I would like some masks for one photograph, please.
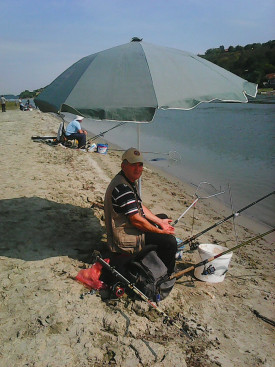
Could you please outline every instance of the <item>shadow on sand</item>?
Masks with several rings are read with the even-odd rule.
[[[95,216],[92,209],[79,207],[68,204],[60,204],[49,200],[36,197],[26,198],[28,197],[9,199],[0,201],[0,256],[3,256],[25,260],[40,260],[51,257],[60,256],[68,256],[75,259],[88,262],[91,257],[93,250],[102,250],[104,245],[101,240],[103,229],[99,221]]]

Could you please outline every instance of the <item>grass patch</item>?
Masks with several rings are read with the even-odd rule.
[[[266,92],[272,92],[273,90],[273,88],[259,88],[258,91],[259,93]]]
[[[9,110],[14,110],[19,109],[19,103],[16,101],[6,101],[6,109]]]

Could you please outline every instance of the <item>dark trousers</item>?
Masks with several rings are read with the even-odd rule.
[[[174,272],[175,266],[175,257],[177,250],[177,243],[176,239],[173,235],[157,233],[147,232],[145,235],[145,248],[139,253],[134,255],[126,253],[123,254],[119,253],[110,253],[109,251],[102,256],[110,257],[110,265],[115,267],[119,272],[125,275],[125,268],[130,260],[142,258],[148,251],[154,250],[165,265],[166,265],[168,274],[170,275]],[[99,279],[101,279],[108,284],[112,276],[108,271],[103,271],[104,276]],[[169,218],[164,214],[158,214],[157,216],[162,219]],[[149,248],[151,244],[152,249]]]
[[[160,259],[161,259],[168,269],[168,274],[172,274],[174,272],[175,264],[175,255],[177,251],[177,243],[176,239],[173,235],[157,233],[147,232],[145,235],[145,245],[156,245],[157,247],[156,251]],[[169,218],[164,214],[158,214],[157,216],[162,219]]]
[[[77,139],[78,141],[78,148],[85,148],[86,144],[86,134],[82,133],[74,133],[67,136],[65,137],[69,140],[72,140]]]
[[[4,104],[2,104],[2,112],[6,112],[6,105]]]

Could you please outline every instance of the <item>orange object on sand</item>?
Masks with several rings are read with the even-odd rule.
[[[107,287],[105,283],[99,279],[102,273],[102,268],[103,266],[98,262],[97,262],[93,264],[91,268],[87,269],[80,270],[75,279],[81,282],[90,288],[95,290],[106,289]],[[110,260],[111,259],[103,259],[109,264]]]

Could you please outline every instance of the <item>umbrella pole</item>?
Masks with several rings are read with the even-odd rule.
[[[140,125],[141,124],[137,123],[137,148],[140,152],[141,149],[140,148]],[[138,181],[138,187],[140,198],[141,196],[141,176]]]

